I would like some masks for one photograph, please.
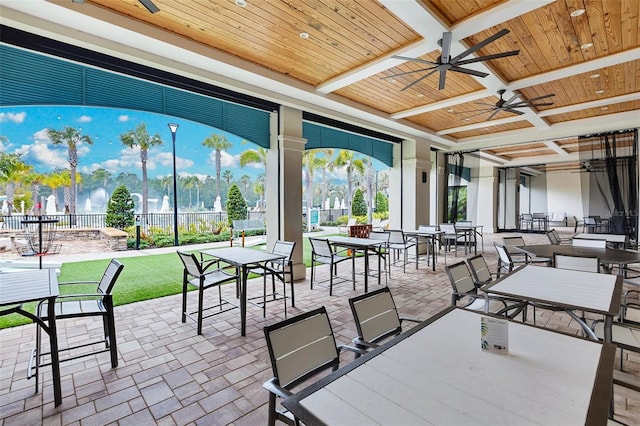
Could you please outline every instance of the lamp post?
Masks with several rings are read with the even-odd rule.
[[[180,124],[173,123],[169,123],[168,126],[171,132],[172,137],[172,141],[173,175],[173,209],[174,213],[173,217],[174,233],[174,246],[179,246],[178,233],[178,223],[177,190],[176,160],[176,150],[175,145],[176,133]]]

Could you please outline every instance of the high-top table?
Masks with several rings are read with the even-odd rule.
[[[380,240],[365,238],[361,238],[337,236],[330,236],[326,239],[333,245],[353,250],[352,251],[352,256],[356,256],[356,251],[360,251],[364,253],[364,292],[368,293],[369,258],[369,251],[381,246],[384,242]],[[378,270],[378,284],[381,284],[380,270]]]
[[[7,309],[0,310],[0,316],[16,313],[31,319],[49,335],[51,354],[51,360],[55,406],[61,405],[62,400],[60,371],[55,312],[55,301],[59,293],[56,271],[52,269],[40,269],[21,272],[14,272],[0,275],[0,306],[14,306]],[[47,322],[30,312],[22,309],[22,303],[39,302],[47,299]]]
[[[403,230],[404,234],[409,236],[414,237],[419,240],[422,239],[426,239],[428,248],[432,257],[432,270],[435,271],[436,255],[436,243],[444,233],[444,231],[426,230]],[[419,249],[419,244],[416,244],[416,269],[418,269]],[[427,252],[427,260],[429,254]],[[446,257],[446,250],[445,255]]]
[[[241,269],[241,280],[239,297],[240,301],[241,325],[241,336],[246,336],[246,318],[247,296],[247,278],[251,268],[268,262],[277,260],[284,259],[284,255],[277,254],[241,247],[229,247],[225,248],[221,248],[201,250],[201,253],[222,260],[222,261],[237,267]]]
[[[640,262],[640,253],[622,250],[607,248],[584,247],[568,245],[557,245],[547,244],[545,245],[537,245],[515,246],[516,249],[532,256],[544,258],[553,258],[553,253],[572,255],[593,256],[597,256],[600,262],[609,265],[619,265],[618,274],[624,275],[624,266],[631,264]]]
[[[504,354],[481,350],[481,314],[457,308],[449,308],[441,313],[284,400],[282,404],[308,426],[321,425],[373,424],[382,425],[485,424],[520,425],[606,425],[611,395],[615,346],[515,322],[508,323],[509,352]]]
[[[553,268],[542,266],[526,265],[512,273],[482,287],[487,296],[494,295],[512,300],[528,302],[563,310],[581,325],[585,333],[596,339],[595,335],[584,321],[576,315],[574,311],[586,311],[604,316],[605,328],[605,341],[612,342],[612,325],[614,317],[619,313],[621,303],[622,287],[622,276]]]

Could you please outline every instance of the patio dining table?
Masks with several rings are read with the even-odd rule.
[[[403,230],[403,233],[408,236],[417,238],[418,239],[426,239],[427,241],[428,252],[427,253],[427,260],[430,254],[432,258],[432,270],[435,271],[436,257],[436,244],[444,233],[444,231],[426,230]],[[416,269],[418,269],[419,249],[419,244],[416,244]],[[446,256],[446,250],[445,252],[445,258]]]
[[[55,314],[56,297],[59,296],[59,290],[56,272],[54,269],[38,269],[21,272],[13,272],[0,275],[0,307],[10,306],[10,308],[0,310],[0,316],[16,313],[31,319],[49,335],[54,396],[55,406],[59,406],[62,402],[61,380]],[[30,302],[39,302],[47,299],[47,323],[31,312],[23,309],[22,304]]]
[[[369,238],[361,238],[337,236],[330,236],[326,239],[333,245],[353,250],[352,251],[352,256],[356,257],[356,252],[359,251],[364,253],[364,292],[368,293],[369,257],[369,251],[381,246],[384,242],[383,241]],[[378,284],[381,284],[380,270],[378,270]],[[379,252],[377,256],[380,256]]]
[[[378,424],[382,425],[483,424],[528,425],[606,425],[611,395],[615,346],[515,322],[508,322],[508,353],[498,353],[481,349],[481,314],[451,307],[284,400],[282,404],[306,425]]]
[[[624,270],[626,265],[634,263],[640,263],[640,253],[636,252],[607,248],[584,247],[568,245],[557,245],[547,244],[545,245],[537,245],[515,246],[516,249],[524,253],[535,257],[548,258],[553,258],[554,253],[571,255],[586,256],[597,256],[601,263],[609,265],[618,265],[618,275],[624,275]]]
[[[577,316],[573,311],[584,311],[603,316],[605,325],[605,342],[612,342],[612,328],[613,320],[620,310],[622,291],[622,277],[613,275],[531,265],[527,265],[481,288],[488,298],[491,295],[518,301],[522,301],[564,310],[568,314],[580,325],[585,333],[594,339],[598,339],[585,321]]]
[[[201,253],[219,259],[240,269],[241,275],[239,294],[240,303],[241,325],[241,336],[246,336],[247,278],[251,268],[272,261],[284,259],[285,255],[276,254],[263,251],[241,247],[228,247],[226,248],[221,248],[201,250]]]

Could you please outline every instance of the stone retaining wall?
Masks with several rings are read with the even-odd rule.
[[[101,240],[110,249],[114,251],[127,251],[127,233],[115,228],[76,228],[72,229],[56,229],[55,241],[96,240]],[[10,238],[12,242],[15,240],[25,240],[24,230],[0,230],[0,239],[5,238]],[[47,240],[46,232],[43,232],[43,241]]]

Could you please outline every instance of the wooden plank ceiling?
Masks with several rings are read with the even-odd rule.
[[[612,130],[640,126],[640,0],[464,0],[244,0],[152,0],[160,11],[151,14],[139,0],[85,0],[82,5],[66,0],[51,0],[53,4],[95,17],[119,15],[119,24],[135,31],[141,25],[162,30],[198,46],[224,53],[254,67],[253,72],[267,76],[275,73],[292,86],[308,87],[310,93],[377,114],[384,120],[398,122],[425,135],[434,145],[446,150],[483,149],[498,163],[508,165],[560,161],[576,162],[575,152],[566,148],[574,146],[581,131]],[[519,49],[519,55],[467,65],[473,69],[489,73],[485,78],[447,71],[445,89],[439,90],[437,72],[405,90],[406,86],[426,74],[428,65],[396,59],[393,54],[437,62],[441,48],[437,43],[445,31],[452,31],[451,56],[455,55],[504,29],[510,33],[478,50],[475,55],[490,55]],[[501,88],[506,91],[504,100],[517,96],[522,100],[550,94],[553,105],[537,108],[519,108],[523,115],[501,111],[488,120]],[[408,73],[392,78],[383,78],[401,73]]]

